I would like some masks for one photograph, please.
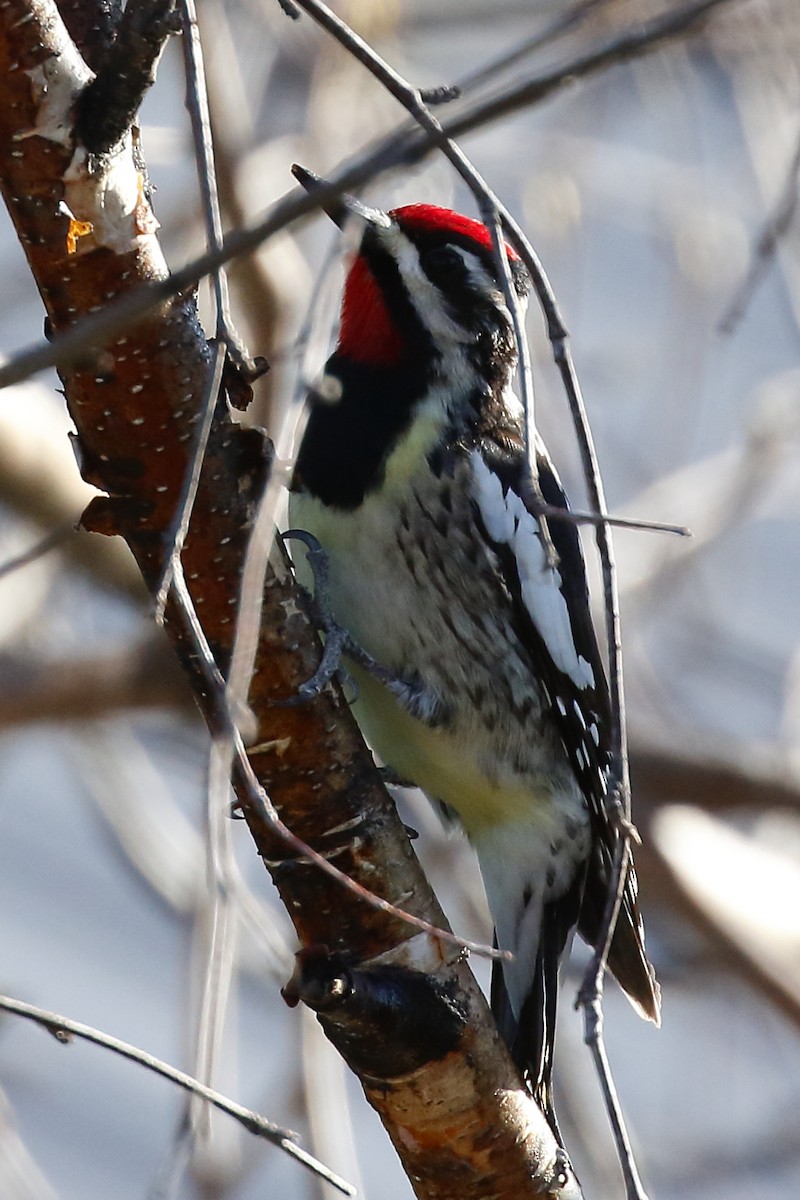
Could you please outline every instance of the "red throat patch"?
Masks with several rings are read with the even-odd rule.
[[[358,255],[354,261],[346,280],[343,298],[338,348],[341,353],[353,361],[376,366],[393,365],[401,361],[406,349],[404,341],[391,316],[380,288],[362,254]]]

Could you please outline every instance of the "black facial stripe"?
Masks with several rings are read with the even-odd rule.
[[[498,309],[495,289],[501,290],[497,268],[491,248],[482,246],[467,235],[445,230],[425,230],[412,229],[405,233],[418,251],[422,268],[441,296],[443,305],[451,318],[472,336],[464,348],[478,378],[484,380],[490,390],[502,391],[507,381],[509,369],[516,357],[513,332],[508,316]],[[529,277],[523,265],[517,260],[509,260],[515,287],[521,297],[526,296],[529,289]],[[478,261],[487,273],[487,279],[477,279],[459,251],[464,251]],[[455,256],[448,270],[446,256],[448,250]],[[458,269],[456,257],[461,261],[462,267]]]
[[[344,509],[355,509],[368,493],[382,484],[387,457],[411,422],[415,403],[427,391],[428,367],[425,360],[413,357],[402,365],[383,367],[354,362],[339,354],[333,354],[325,370],[342,384],[341,400],[333,404],[314,402],[298,455],[295,481],[329,506]]]
[[[296,482],[329,506],[354,510],[368,494],[381,486],[388,456],[411,423],[416,402],[424,395],[433,375],[436,352],[431,336],[412,303],[393,256],[381,243],[380,232],[366,226],[360,249],[384,299],[391,318],[405,343],[402,362],[384,365],[356,362],[337,352],[330,358],[325,371],[341,383],[341,399],[335,404],[314,403],[298,456]]]
[[[436,373],[438,354],[434,341],[403,280],[393,255],[382,243],[380,231],[366,225],[360,250],[383,296],[390,315],[406,345],[402,363],[383,366],[355,362],[338,353],[331,357],[326,371],[342,383],[341,401],[331,405],[314,403],[297,462],[297,482],[328,505],[345,509],[357,508],[367,494],[381,486],[387,458],[412,421],[415,406],[428,389]],[[470,286],[466,266],[461,276],[432,278],[453,318],[475,334],[465,351],[489,394],[503,391],[513,350],[507,320],[501,320],[484,287]],[[458,247],[478,257],[492,278],[496,277],[492,253],[466,236],[440,231],[404,233],[423,256],[428,251]],[[468,425],[478,439],[495,407],[482,389],[480,397],[461,396]],[[516,279],[528,279],[520,263],[511,263]]]
[[[467,235],[456,232],[444,231],[440,229],[428,231],[416,229],[412,231],[404,231],[411,242],[415,245],[422,256],[431,251],[449,246],[457,247],[475,256],[483,265],[494,282],[499,285],[497,266],[492,249],[482,245]],[[508,259],[515,288],[521,298],[526,296],[530,289],[530,279],[524,264],[517,259]],[[436,279],[431,280],[438,283]]]
[[[389,311],[406,344],[409,357],[421,355],[431,360],[435,353],[435,347],[429,331],[416,310],[403,281],[396,261],[389,251],[382,245],[379,233],[367,225],[361,245],[361,251],[381,291]]]

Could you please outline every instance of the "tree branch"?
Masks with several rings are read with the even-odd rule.
[[[100,60],[96,75],[82,92],[77,103],[73,133],[75,137],[91,154],[108,154],[129,131],[146,93],[154,82],[157,64],[168,36],[177,30],[173,0],[129,0],[116,28],[116,36]]]
[[[31,663],[0,657],[0,731],[35,722],[48,721],[95,720],[122,710],[156,706],[187,708],[191,693],[170,657],[166,657],[163,636],[150,636],[124,653],[65,660]]]
[[[148,281],[148,286],[130,290],[114,304],[108,304],[47,345],[38,345],[17,355],[0,369],[0,389],[52,366],[69,366],[173,297],[195,286],[203,277],[238,256],[252,251],[286,226],[334,200],[344,191],[358,188],[394,166],[418,164],[439,145],[442,138],[422,129],[402,127],[357,157],[355,161],[330,176],[328,183],[311,194],[295,192],[279,201],[257,223],[229,234],[221,247],[200,256],[165,279]],[[703,0],[699,4],[645,24],[552,72],[511,88],[501,104],[493,99],[478,101],[453,120],[443,123],[443,138],[454,138],[476,129],[516,109],[537,103],[563,88],[619,62],[631,60],[693,29],[718,5],[733,0]],[[552,337],[557,336],[557,323],[552,312],[547,315]]]
[[[381,1115],[419,1197],[472,1199],[581,1194],[565,1158],[514,1070],[459,949],[363,902],[286,845],[254,796],[257,789],[300,839],[364,888],[437,928],[445,923],[346,706],[332,688],[304,707],[282,704],[316,668],[320,647],[286,563],[274,552],[249,702],[258,739],[248,759],[255,786],[239,787],[240,805],[305,947],[325,946],[361,969],[373,968],[382,987],[390,967],[399,988],[430,987],[425,1028],[416,1025],[390,1036],[379,1004],[349,1002],[319,1015],[327,1035],[360,1075],[367,1097]],[[0,173],[3,189],[55,332],[114,297],[139,305],[137,325],[116,326],[105,349],[88,362],[85,350],[61,371],[70,411],[76,424],[83,475],[108,494],[92,502],[84,515],[85,528],[125,537],[153,594],[162,578],[169,530],[181,496],[208,376],[209,352],[191,300],[167,274],[127,137],[104,161],[90,161],[74,151],[69,112],[90,77],[49,0],[11,0],[0,11],[0,74],[5,98],[0,110]],[[202,615],[203,635],[223,676],[229,664],[247,543],[268,465],[262,434],[235,425],[221,403],[216,409],[181,560],[191,610]],[[166,627],[212,729],[231,719],[199,665],[195,643],[173,588],[165,610]],[[270,214],[271,226],[320,202],[303,195]],[[145,280],[152,289],[143,305],[139,288]],[[384,1052],[375,1060],[376,1039]]]

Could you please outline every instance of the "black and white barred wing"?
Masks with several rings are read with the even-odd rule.
[[[545,698],[547,715],[556,730],[566,758],[588,806],[592,830],[592,847],[587,865],[578,919],[579,933],[594,946],[605,905],[615,837],[608,815],[607,790],[610,755],[610,711],[606,679],[591,618],[584,561],[576,524],[554,518],[547,523],[558,561],[550,564],[535,515],[530,470],[523,454],[484,450],[472,453],[475,500],[480,526],[498,561],[512,605],[518,638],[530,657],[531,667]],[[659,1021],[658,988],[644,950],[642,925],[637,902],[637,883],[632,864],[626,880],[623,904],[609,959],[609,966],[636,1007],[651,1020]],[[542,448],[536,457],[543,500],[549,505],[567,510],[569,505],[554,468]]]

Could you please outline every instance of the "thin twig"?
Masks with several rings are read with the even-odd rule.
[[[181,494],[171,526],[164,536],[169,549],[155,595],[154,616],[158,625],[163,623],[164,611],[174,574],[183,549],[200,480],[204,459],[219,395],[228,348],[226,343],[220,340],[216,345],[210,367],[207,386],[190,461],[184,477]]]
[[[0,579],[5,577],[43,557],[58,546],[75,531],[74,521],[57,526],[45,535],[29,549],[15,556],[0,563]]]
[[[585,1007],[585,1031],[584,1040],[590,1049],[611,1123],[618,1156],[623,1174],[627,1200],[648,1200],[638,1171],[632,1147],[622,1114],[609,1060],[606,1052],[603,1034],[602,990],[600,990]]]
[[[190,115],[199,185],[201,194],[207,249],[218,251],[223,247],[224,236],[217,181],[204,60],[197,19],[195,0],[179,0],[183,33],[182,40],[187,87],[186,104]],[[231,318],[227,277],[223,266],[219,265],[211,273],[213,282],[216,314],[216,337],[227,345],[233,361],[246,379],[255,377],[258,369],[245,349],[235,329]]]
[[[577,999],[584,1012],[584,1038],[590,1049],[599,1077],[624,1179],[628,1200],[646,1200],[633,1155],[603,1041],[602,1003],[603,985],[609,951],[621,906],[630,863],[631,803],[622,661],[621,629],[615,559],[608,522],[604,520],[596,525],[595,534],[602,567],[609,662],[609,684],[612,720],[612,741],[607,800],[612,827],[616,833],[605,909],[599,927],[593,955],[587,968]],[[567,339],[566,335],[553,341],[555,357],[567,395],[579,446],[591,505],[599,515],[606,516],[605,497],[594,444]]]
[[[567,398],[577,440],[590,503],[595,513],[595,535],[602,568],[609,666],[609,683],[612,718],[612,759],[608,787],[610,808],[620,813],[613,823],[617,833],[606,907],[600,927],[595,953],[587,969],[578,1002],[585,1006],[600,997],[607,959],[622,899],[627,873],[629,853],[628,843],[632,828],[622,664],[621,634],[615,562],[600,470],[580,387],[568,343],[568,335],[550,282],[538,258],[517,223],[509,216],[505,223],[509,236],[529,270],[546,320],[548,335]],[[604,1090],[607,1095],[613,1094],[613,1081],[604,1079]],[[622,1123],[618,1107],[610,1116],[614,1125]],[[592,1028],[602,1037],[602,1025],[595,1022]],[[601,1065],[607,1062],[603,1053],[595,1059]]]
[[[457,80],[455,86],[462,96],[487,81],[495,82],[498,74],[539,50],[583,22],[595,7],[606,3],[610,0],[581,0],[575,6],[556,17],[545,27],[492,60]]]
[[[197,911],[193,932],[193,946],[199,958],[199,998],[197,1022],[194,1031],[194,1074],[211,1086],[219,1058],[227,1011],[236,971],[237,917],[235,900],[230,812],[231,785],[230,778],[231,757],[229,739],[218,737],[211,740],[208,769],[205,842],[206,858],[206,887],[202,902]],[[192,1132],[204,1142],[206,1153],[212,1153],[212,1114],[200,1099],[187,1096],[186,1121]]]
[[[800,138],[799,134],[778,199],[755,243],[750,264],[744,279],[737,290],[719,324],[720,333],[731,334],[745,314],[752,297],[767,271],[775,255],[781,238],[785,235],[793,220],[800,200],[798,188],[798,176],[800,172]]]
[[[331,176],[326,184],[312,193],[294,191],[277,202],[255,224],[229,234],[219,249],[205,252],[164,279],[143,284],[96,313],[90,314],[57,336],[20,352],[0,368],[0,389],[22,381],[52,366],[71,366],[85,359],[87,352],[105,344],[160,305],[193,288],[207,274],[240,255],[252,251],[293,222],[331,203],[347,190],[360,187],[395,166],[418,164],[441,142],[426,131],[404,127],[393,132]],[[498,109],[496,101],[481,101],[443,127],[445,137],[454,137],[480,127],[517,108],[543,100],[565,86],[614,64],[649,52],[658,45],[689,30],[715,6],[733,0],[705,0],[702,4],[660,21],[638,26],[636,31],[515,90],[508,100],[511,108]],[[507,224],[512,243],[519,249],[519,242]]]
[[[162,638],[151,636],[134,644],[120,653],[81,658],[51,658],[32,660],[29,653],[22,661],[8,655],[0,656],[0,732],[37,722],[78,722],[95,721],[118,711],[140,708],[173,708],[177,711],[185,710],[191,702],[191,694],[178,670],[169,657],[165,657]]]
[[[185,1090],[204,1099],[239,1122],[249,1132],[269,1140],[345,1195],[356,1195],[353,1187],[306,1151],[296,1144],[297,1135],[277,1125],[255,1112],[239,1104],[176,1068],[140,1049],[92,1027],[5,995],[0,995],[0,1009],[30,1020],[44,1027],[60,1041],[66,1042],[75,1037],[88,1041],[124,1057],[169,1080]]]
[[[541,511],[544,515],[552,519],[579,525],[585,524],[594,526],[604,524],[613,527],[635,531],[661,533],[686,538],[693,537],[692,530],[685,526],[643,519],[625,517],[573,509],[566,510],[555,506],[544,504]]]
[[[666,43],[684,35],[703,22],[714,8],[736,0],[700,0],[700,2],[659,16],[648,21],[638,22],[628,30],[612,38],[602,46],[532,79],[517,81],[499,94],[476,101],[446,123],[445,134],[455,138],[497,119],[513,114],[521,108],[538,102],[564,87],[612,66],[620,65],[657,49]]]
[[[208,1082],[212,1081],[234,968],[230,878],[231,874],[230,823],[222,813],[227,813],[233,744],[227,731],[212,740],[208,780],[207,871],[209,886],[202,926],[207,938],[195,1051],[195,1073]],[[216,325],[216,346],[193,453],[184,480],[182,497],[168,538],[169,552],[155,600],[155,619],[161,622],[188,529],[228,357],[246,385],[258,372],[240,340],[231,320],[227,274],[222,264],[212,272]],[[218,250],[223,246],[223,227],[219,197],[204,59],[194,0],[180,0],[187,107],[190,114],[207,249]],[[185,1126],[194,1130],[205,1110],[196,1099],[188,1100]]]
[[[530,263],[525,239],[519,230],[519,251],[533,274],[534,284],[546,319],[554,360],[561,376],[580,453],[590,506],[598,517],[594,532],[602,569],[609,667],[609,689],[612,720],[611,753],[607,800],[612,826],[616,834],[607,897],[593,954],[578,993],[577,1004],[584,1008],[584,1036],[589,1047],[598,1073],[624,1179],[628,1200],[646,1200],[634,1159],[603,1041],[602,996],[607,960],[622,901],[630,862],[631,804],[623,678],[621,629],[616,569],[603,485],[594,443],[568,341],[568,336],[552,287],[537,258]],[[516,244],[516,230],[509,229],[512,240]]]
[[[314,354],[322,362],[330,339],[328,330],[323,338],[313,339],[313,333],[328,298],[325,284],[340,253],[333,252],[314,287],[306,319],[298,335],[294,349],[298,357],[296,383],[293,395],[275,437],[275,458],[268,485],[260,502],[250,536],[242,577],[234,643],[227,679],[228,698],[235,712],[246,701],[255,662],[260,631],[267,563],[275,539],[277,510],[291,478],[297,450],[303,435],[308,415],[307,397],[309,388],[304,365]]]

